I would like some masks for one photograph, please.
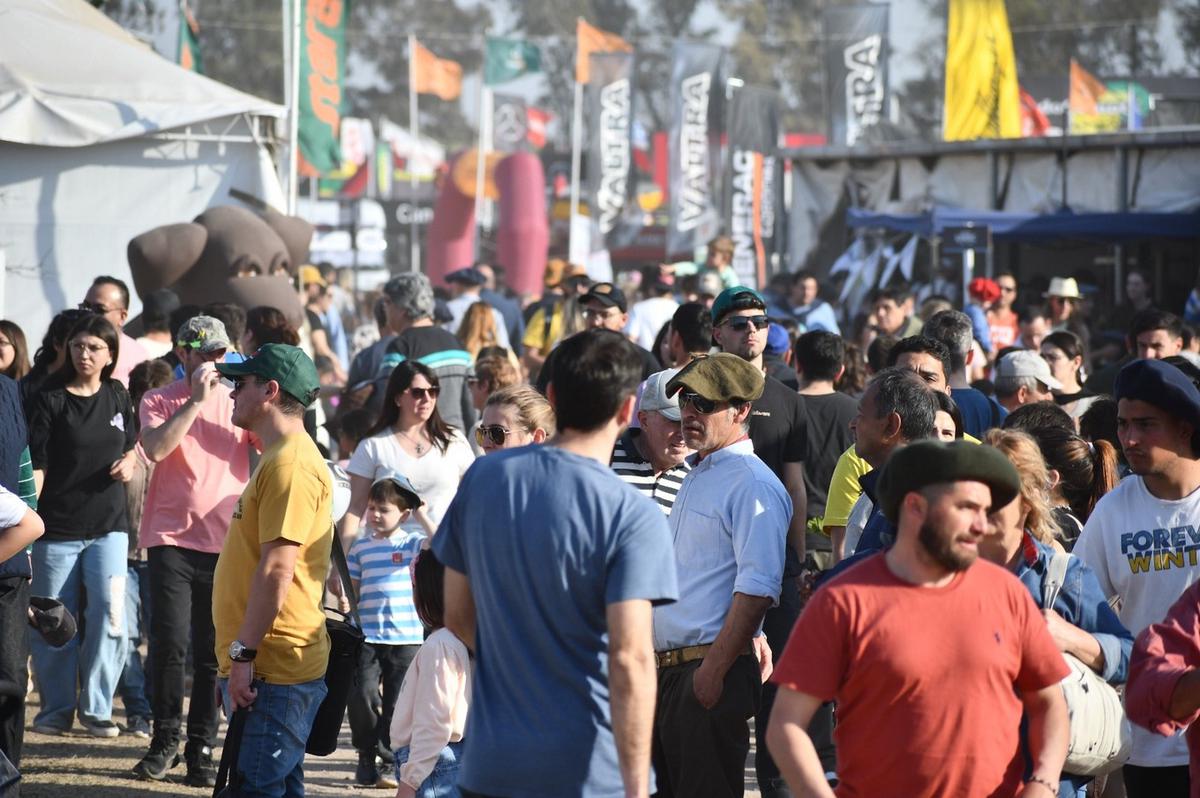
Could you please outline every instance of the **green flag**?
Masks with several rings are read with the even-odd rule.
[[[348,12],[348,0],[307,1],[301,4],[301,23],[298,137],[302,174],[327,173],[338,169],[341,159],[340,128],[346,55],[345,31]]]
[[[204,72],[198,36],[199,27],[187,3],[183,3],[181,8],[177,63],[185,69],[201,74]]]
[[[541,71],[540,60],[540,52],[537,46],[523,40],[516,39],[488,38],[486,44],[484,78],[486,84],[491,85],[506,82],[527,74]]]

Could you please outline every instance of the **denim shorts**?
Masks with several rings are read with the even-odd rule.
[[[459,798],[459,792],[456,785],[462,761],[463,742],[451,743],[442,749],[433,770],[416,791],[416,798]],[[409,746],[403,746],[394,751],[394,762],[397,781],[400,781],[401,767],[409,760]]]

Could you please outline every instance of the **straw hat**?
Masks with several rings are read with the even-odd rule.
[[[1065,278],[1055,277],[1051,279],[1048,290],[1045,292],[1044,297],[1056,297],[1068,299],[1081,299],[1082,297],[1077,282],[1075,278]]]

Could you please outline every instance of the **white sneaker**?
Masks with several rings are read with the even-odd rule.
[[[34,724],[31,730],[35,733],[48,736],[64,736],[68,730],[44,724]]]
[[[135,737],[148,740],[151,736],[151,727],[149,722],[145,717],[135,716],[127,719],[125,726],[125,732]]]
[[[110,738],[119,736],[120,731],[116,724],[110,720],[104,720],[100,721],[80,721],[84,728],[91,736],[102,738]]]

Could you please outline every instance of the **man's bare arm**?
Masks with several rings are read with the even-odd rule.
[[[609,636],[609,679],[613,728],[626,798],[643,798],[648,795],[651,744],[657,687],[657,680],[652,637],[652,610],[650,602],[645,600],[630,600],[609,604],[606,611]]]
[[[697,700],[708,709],[714,706],[721,696],[725,676],[739,655],[750,654],[750,644],[772,602],[771,598],[735,593],[721,629],[699,667],[693,675],[693,687]]]
[[[807,494],[804,478],[803,462],[786,462],[784,466],[784,485],[792,501],[792,515],[787,534],[788,545],[795,551],[800,564],[804,563],[806,556]]]
[[[1043,689],[1023,694],[1022,699],[1028,719],[1028,731],[1029,751],[1033,761],[1032,774],[1052,784],[1058,784],[1066,756],[1069,736],[1069,716],[1061,686],[1056,683]]]
[[[261,557],[258,567],[253,575],[245,615],[236,639],[249,648],[256,648],[270,629],[283,605],[292,580],[301,545],[294,542],[280,538],[261,545]]]
[[[768,748],[786,782],[795,796],[812,796],[816,798],[833,798],[834,794],[825,777],[824,770],[807,730],[815,713],[822,703],[817,697],[780,686],[772,710],[766,738]]]
[[[26,509],[20,521],[15,525],[0,531],[0,562],[14,556],[42,536],[44,532],[44,525],[42,519],[32,509]]]
[[[444,590],[445,618],[445,626],[463,641],[471,651],[475,651],[476,611],[469,579],[466,575],[448,567],[445,570]]]

